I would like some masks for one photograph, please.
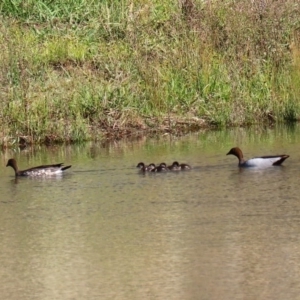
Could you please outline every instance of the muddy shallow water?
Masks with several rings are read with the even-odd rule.
[[[0,262],[1,294],[3,299],[297,299],[300,291],[300,203],[300,187],[299,183],[300,165],[300,126],[291,127],[236,129],[195,134],[178,139],[163,138],[128,142],[119,142],[105,146],[97,144],[87,144],[79,146],[43,147],[21,151],[11,150],[1,154],[0,191]],[[51,178],[22,178],[15,180],[12,168],[5,168],[6,160],[15,156],[21,168],[62,161],[73,166],[63,176]],[[264,170],[239,170],[236,157],[225,155],[232,146],[241,146],[246,158],[266,154],[289,154],[290,158],[285,161],[282,167],[275,167]],[[175,160],[193,165],[192,171],[161,174],[140,174],[135,167],[139,161],[171,163]]]

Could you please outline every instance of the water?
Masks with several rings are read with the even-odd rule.
[[[98,144],[48,148],[44,147],[17,151],[7,151],[1,154],[0,195],[0,294],[2,299],[208,299],[298,299],[300,291],[299,273],[300,249],[300,214],[299,193],[300,155],[299,150],[300,126],[292,127],[238,129],[205,132],[171,140],[167,136],[160,139],[119,142],[105,146]],[[62,177],[46,178],[21,178],[15,181],[12,168],[5,168],[6,160],[15,156],[21,169],[42,164],[63,162],[74,165]],[[262,170],[238,170],[236,157],[225,155],[232,146],[241,146],[246,158],[266,154],[290,154],[290,158],[285,161],[283,166]],[[171,164],[175,160],[188,163],[194,167],[192,171],[174,173],[141,175],[135,167],[139,161]]]

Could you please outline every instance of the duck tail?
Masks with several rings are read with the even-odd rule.
[[[63,167],[60,169],[63,171],[68,169],[71,168],[71,165]]]
[[[288,157],[289,159],[289,155],[282,155],[280,159],[274,163],[272,164],[275,165],[281,165]]]

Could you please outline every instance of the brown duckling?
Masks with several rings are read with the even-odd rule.
[[[164,172],[168,171],[168,169],[165,163],[161,163],[160,165],[151,170],[151,172]]]
[[[174,161],[172,165],[168,167],[170,170],[175,171],[186,170],[190,170],[191,168],[191,166],[187,164],[184,163],[180,164],[176,161]]]
[[[136,167],[140,169],[140,171],[144,172],[149,171],[150,171],[155,168],[155,164],[152,163],[147,166],[142,162],[140,162]]]

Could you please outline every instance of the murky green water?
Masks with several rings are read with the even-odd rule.
[[[201,133],[173,140],[166,137],[159,140],[142,140],[134,142],[117,142],[106,147],[91,144],[80,146],[29,149],[21,152],[8,151],[1,154],[0,195],[0,291],[1,299],[131,299],[298,299],[300,292],[300,184],[300,126],[292,128],[280,127],[273,129],[238,129]],[[74,166],[62,177],[33,179],[27,178],[14,179],[13,170],[4,166],[9,157],[15,157],[22,168],[61,161]],[[238,170],[236,157],[225,155],[232,146],[241,146],[246,158],[266,154],[290,154],[290,158],[284,162],[284,166],[261,170]],[[159,163],[163,161],[169,163],[175,160],[191,164],[195,168],[189,172],[146,175],[140,175],[135,167],[139,161]]]

